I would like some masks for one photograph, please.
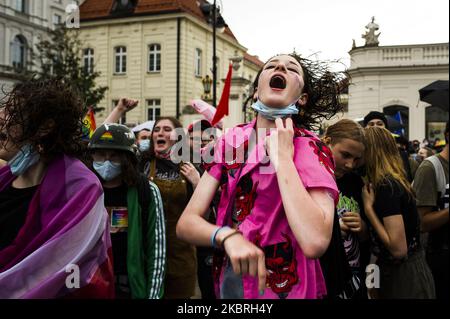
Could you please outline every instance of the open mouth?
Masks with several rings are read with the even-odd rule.
[[[284,77],[280,75],[276,75],[272,77],[269,84],[271,88],[275,89],[279,89],[282,90],[286,88],[286,81]]]
[[[167,144],[165,143],[167,142],[163,139],[158,139],[156,142],[157,145],[160,146]]]

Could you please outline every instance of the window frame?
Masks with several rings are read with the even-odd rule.
[[[194,62],[195,60],[194,75],[197,77],[201,77],[202,75],[203,53],[201,49],[200,48],[196,48],[195,51],[195,57]]]
[[[94,54],[95,52],[93,48],[89,47],[84,49],[83,50],[83,64],[85,72],[90,74],[93,73],[94,69]]]
[[[125,75],[127,72],[127,47],[123,45],[119,45],[114,47],[114,74],[117,75]],[[119,60],[119,66],[117,63]],[[119,67],[119,70],[116,68]],[[120,52],[117,51],[120,50]]]
[[[148,45],[148,67],[147,71],[150,73],[160,73],[162,68],[162,56],[161,52],[162,52],[161,48],[162,48],[161,44],[157,43],[152,43]],[[157,48],[153,50],[152,49],[153,47]],[[152,61],[152,57],[153,59],[153,64]]]
[[[149,121],[154,121],[158,120],[161,116],[161,99],[155,98],[151,98],[153,99],[146,99],[147,119]],[[150,113],[148,112],[152,111],[152,116],[150,119]],[[159,110],[159,112],[156,112],[156,110]],[[159,115],[156,114],[159,113]]]

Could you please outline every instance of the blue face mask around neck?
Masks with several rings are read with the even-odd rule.
[[[299,111],[295,104],[291,104],[283,108],[273,108],[269,107],[264,104],[259,100],[257,100],[251,107],[265,118],[269,120],[275,121],[276,118],[281,118],[286,117],[290,115],[298,114],[300,112]]]
[[[29,166],[30,167],[39,161],[40,157],[39,153],[35,151],[30,144],[25,144],[17,153],[8,163],[10,167],[12,174],[16,176],[20,176],[21,175],[28,170]]]
[[[94,161],[93,163],[93,167],[96,171],[102,178],[103,180],[107,181],[107,182],[112,180],[121,174],[122,170],[121,169],[121,164],[111,162],[111,161],[108,160],[103,162],[98,162]]]

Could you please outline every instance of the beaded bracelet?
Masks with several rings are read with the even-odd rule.
[[[215,248],[219,248],[216,241],[216,237],[219,231],[226,229],[230,229],[230,227],[228,226],[225,226],[221,227],[217,227],[215,231],[212,234],[210,239],[211,245],[211,246]]]

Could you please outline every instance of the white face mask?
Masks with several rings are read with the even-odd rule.
[[[98,162],[94,161],[93,164],[94,169],[95,169],[100,176],[106,181],[108,181],[112,180],[121,174],[122,170],[121,169],[121,164],[119,163],[114,163],[108,160],[103,162]]]
[[[139,143],[139,150],[142,152],[149,150],[150,146],[150,140],[148,139],[144,139],[146,140],[141,140]]]

